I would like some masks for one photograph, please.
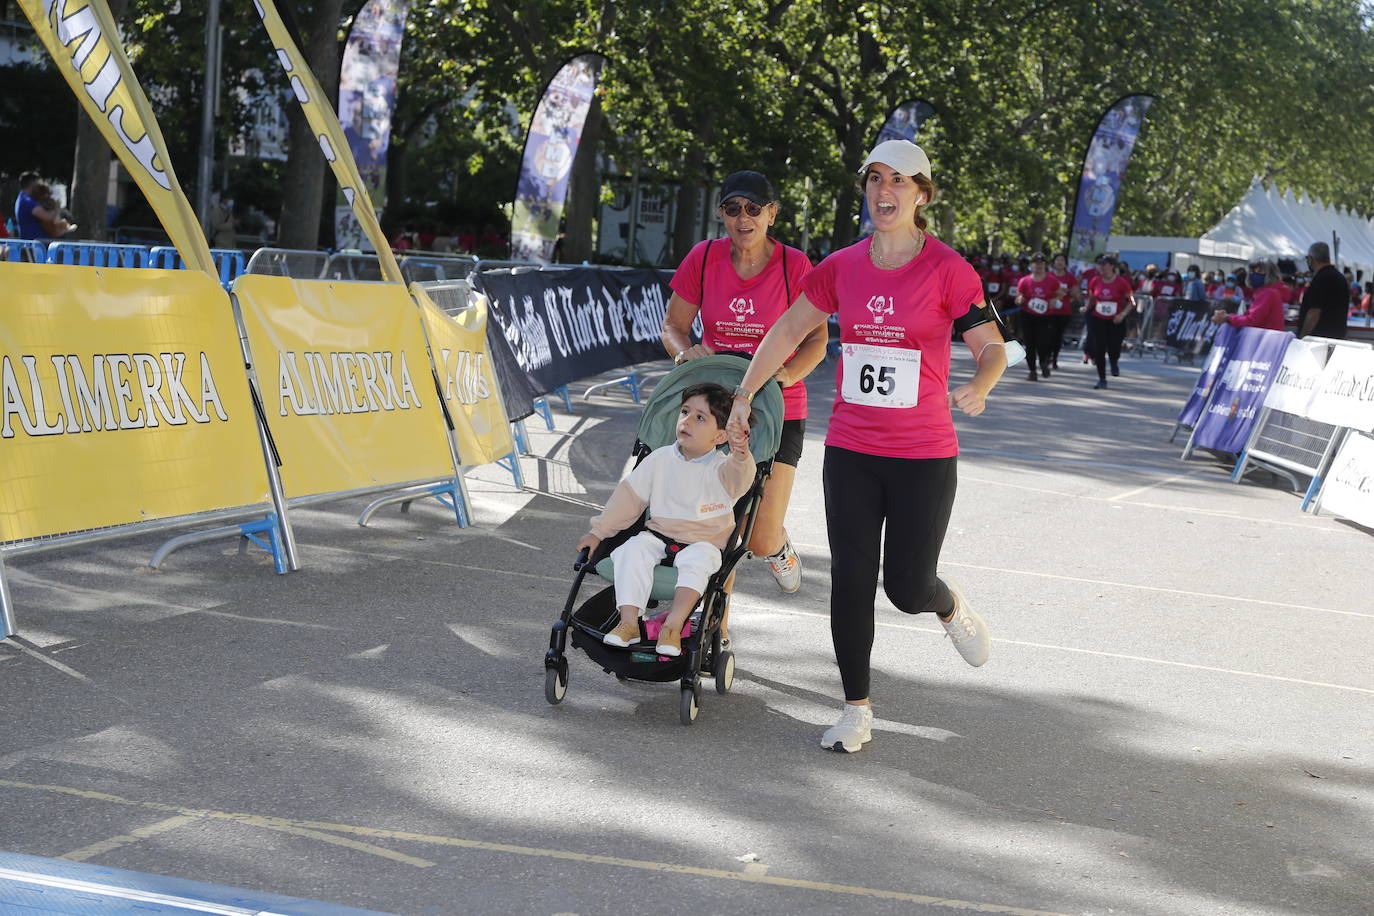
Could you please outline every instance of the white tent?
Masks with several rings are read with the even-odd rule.
[[[1331,245],[1333,231],[1339,240],[1339,250],[1334,252],[1338,265],[1361,269],[1367,279],[1374,275],[1374,222],[1351,212],[1341,211],[1307,197],[1266,187],[1256,178],[1244,197],[1219,223],[1202,236],[1202,240],[1216,243],[1249,246],[1257,257],[1271,256],[1292,258],[1302,265],[1302,257],[1313,242],[1323,241]]]

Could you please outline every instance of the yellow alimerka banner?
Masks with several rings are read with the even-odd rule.
[[[267,421],[282,461],[280,472],[286,495],[295,497],[454,476],[455,471],[431,367],[415,306],[403,286],[393,284],[334,282],[242,274],[233,284],[255,363]]]
[[[0,263],[0,288],[6,289],[0,324],[0,541],[11,541],[223,509],[270,504],[267,479],[237,333],[224,291],[208,275],[191,271],[134,270]]]
[[[288,32],[272,0],[252,0],[276,51],[278,62],[289,77],[292,89],[336,178],[340,192],[349,203],[358,222],[372,244],[380,260],[383,277],[390,282],[403,284],[402,274],[378,221],[369,196],[336,113]]]
[[[411,284],[411,292],[420,308],[442,392],[454,422],[459,459],[465,465],[488,464],[514,451],[509,424],[505,416],[494,370],[488,353],[486,336],[487,304],[485,297],[473,296],[472,306],[452,318],[440,308],[420,284]]]
[[[217,275],[205,235],[175,176],[160,130],[147,99],[132,70],[105,0],[19,0],[19,5],[78,98],[148,200],[188,267]]]

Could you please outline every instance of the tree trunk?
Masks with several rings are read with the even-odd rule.
[[[108,200],[110,164],[112,153],[110,146],[83,106],[78,106],[78,124],[73,173],[69,196],[69,206],[78,228],[73,237],[106,242],[111,236],[106,224],[106,213]],[[108,7],[117,24],[124,15],[129,0],[108,0]]]
[[[279,222],[280,245],[285,248],[313,250],[319,247],[321,222],[324,206],[324,177],[327,167],[318,142],[298,104],[288,104],[289,133],[288,155],[283,174],[282,210]],[[344,0],[318,0],[309,13],[300,17],[304,56],[319,82],[327,104],[336,108],[340,57],[340,48],[337,32]]]
[[[600,197],[600,177],[597,165],[597,154],[601,139],[604,117],[600,97],[595,95],[589,110],[571,172],[565,217],[564,239],[559,258],[562,263],[578,263],[590,259],[594,249],[593,221],[599,209]]]
[[[852,181],[847,181],[840,187],[832,237],[832,251],[847,246],[854,241],[857,232],[858,210],[858,194]],[[852,118],[846,132],[843,154],[843,163],[846,174],[855,174],[866,151],[864,147],[865,138],[862,125]]]
[[[699,234],[702,221],[698,206],[705,206],[701,202],[702,191],[707,188],[706,182],[697,179],[704,171],[706,150],[713,136],[717,110],[713,106],[702,113],[695,132],[698,141],[689,147],[683,169],[683,182],[678,192],[673,231],[673,252],[675,263],[680,263],[696,242],[700,241]]]
[[[406,137],[400,136],[393,132],[388,148],[385,184],[385,200],[383,212],[383,227],[390,239],[402,227],[398,224],[395,214],[401,211],[406,199],[408,179],[408,150],[409,144]],[[391,217],[384,217],[387,212],[391,213]]]

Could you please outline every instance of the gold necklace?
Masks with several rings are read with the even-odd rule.
[[[896,269],[910,262],[923,250],[926,234],[919,229],[920,235],[914,248],[909,255],[901,256],[890,262],[878,251],[876,243],[876,235],[870,242],[869,252],[871,261],[881,269],[889,270]]]

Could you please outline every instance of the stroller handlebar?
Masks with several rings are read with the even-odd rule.
[[[573,566],[574,572],[579,572],[587,565],[590,554],[590,548],[583,547],[578,554]]]

